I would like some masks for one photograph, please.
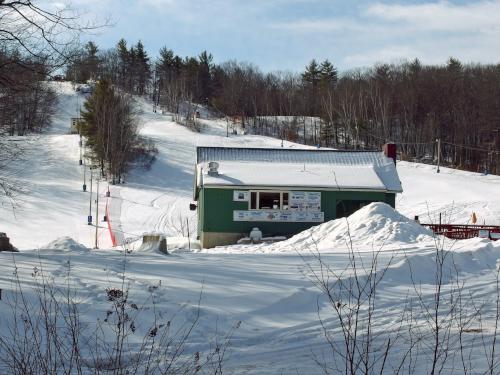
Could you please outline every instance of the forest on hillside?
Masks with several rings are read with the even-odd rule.
[[[402,159],[432,162],[437,158],[437,138],[441,141],[440,151],[442,163],[458,168],[500,174],[500,65],[465,64],[454,58],[441,65],[424,65],[417,59],[394,64],[378,64],[368,68],[339,72],[330,61],[317,62],[314,58],[301,72],[263,72],[252,64],[234,61],[216,64],[211,54],[203,50],[198,56],[181,57],[166,47],[162,48],[157,59],[149,57],[142,41],[130,46],[122,38],[112,50],[100,51],[96,44],[89,42],[76,53],[78,57],[66,68],[66,78],[80,82],[105,78],[126,92],[150,96],[156,107],[178,114],[183,103],[199,103],[210,107],[214,113],[231,118],[249,133],[269,135],[288,140],[326,147],[349,149],[378,149],[387,141],[397,142]]]

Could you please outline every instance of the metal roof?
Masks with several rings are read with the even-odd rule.
[[[345,189],[357,189],[392,192],[403,192],[394,162],[380,151],[343,151],[323,149],[308,149],[213,147],[204,147],[197,147],[196,158],[195,196],[200,185],[229,186],[276,186],[329,187]],[[213,161],[218,162],[220,174],[215,177],[208,175],[208,163]]]
[[[389,159],[381,151],[345,151],[321,149],[298,149],[280,148],[276,149],[266,148],[208,147],[197,147],[197,151],[196,164],[213,161],[219,162],[224,161],[259,162],[284,163],[328,164],[330,165],[355,166],[368,165],[383,166],[387,165]]]

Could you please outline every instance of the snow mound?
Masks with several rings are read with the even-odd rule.
[[[351,216],[330,221],[308,229],[296,235],[285,241],[276,244],[273,250],[277,251],[288,249],[304,250],[317,248],[318,250],[331,248],[340,245],[344,247],[352,241],[353,246],[360,245],[370,245],[381,246],[385,244],[406,244],[433,240],[433,232],[399,213],[386,203],[376,202],[368,205],[355,212]]]
[[[77,242],[73,238],[65,236],[67,237],[61,237],[57,239],[42,247],[42,249],[51,249],[68,251],[75,252],[86,252],[90,250],[83,245]]]

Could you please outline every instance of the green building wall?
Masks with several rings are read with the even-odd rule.
[[[235,243],[238,238],[249,234],[253,227],[258,227],[265,236],[290,236],[320,223],[311,222],[253,222],[233,221],[233,210],[248,210],[248,202],[239,202],[233,201],[233,191],[244,191],[245,189],[210,188],[204,187],[199,191],[198,206],[198,233],[203,247],[207,247]],[[352,191],[326,191],[311,189],[295,189],[301,191],[321,191],[321,210],[324,214],[324,222],[338,218],[337,207],[339,202],[344,202],[347,206],[354,201],[361,203],[384,202],[395,208],[395,193]],[[290,190],[280,189],[284,191]]]

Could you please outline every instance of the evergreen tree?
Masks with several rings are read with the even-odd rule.
[[[213,56],[207,53],[207,51],[203,51],[198,57],[199,61],[198,82],[199,80],[199,99],[203,102],[209,103],[212,97],[212,75],[211,75],[213,67]]]
[[[463,68],[462,64],[461,63],[458,59],[451,57],[450,57],[447,62],[447,68],[449,72],[454,73],[456,74],[461,72]]]
[[[101,79],[93,93],[84,104],[84,109],[81,113],[81,131],[91,152],[89,156],[95,165],[99,166],[103,175],[109,173],[113,181],[119,181],[128,168],[133,158],[135,148],[140,144],[137,132],[136,120],[133,115],[133,107],[131,101],[125,96],[116,92],[110,82]]]
[[[184,99],[188,99],[192,100],[200,97],[199,82],[198,78],[199,68],[199,62],[197,58],[191,57],[185,57],[183,64],[183,77],[185,81],[186,85],[186,91],[183,93]]]
[[[332,88],[337,84],[338,78],[338,73],[336,68],[332,64],[329,60],[326,60],[321,63],[319,77],[320,83],[322,87],[327,89]]]
[[[318,107],[317,103],[318,99],[318,84],[320,80],[321,76],[321,70],[318,64],[314,58],[306,68],[302,75],[302,79],[304,83],[305,88],[308,99],[309,110],[307,111],[310,116],[315,116],[318,112]]]
[[[321,69],[315,59],[313,59],[306,68],[304,72],[302,74],[303,81],[313,86],[314,87],[316,87],[321,77]]]
[[[98,51],[98,46],[94,42],[90,41],[85,45],[86,56],[86,60],[85,64],[88,71],[88,79],[95,80],[97,79],[99,67],[99,59],[97,55]]]
[[[158,78],[164,81],[167,81],[173,79],[174,67],[174,52],[166,47],[161,47],[159,54],[160,56],[156,66],[157,73],[159,77]]]
[[[135,78],[135,92],[140,95],[145,94],[146,88],[148,84],[151,77],[151,68],[149,62],[149,58],[147,54],[141,41],[136,44],[135,48],[131,49],[131,53],[134,64]]]
[[[121,87],[127,91],[131,89],[131,77],[129,73],[130,71],[130,65],[131,57],[127,46],[127,42],[122,38],[117,44],[116,49],[118,57],[118,64],[119,68],[118,77],[118,82],[116,82],[120,88]]]

